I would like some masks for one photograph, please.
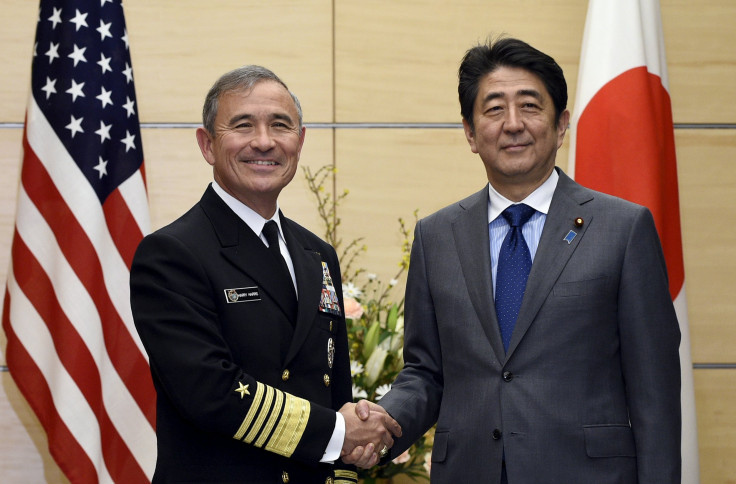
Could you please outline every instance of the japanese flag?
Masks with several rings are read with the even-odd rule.
[[[577,90],[571,127],[571,141],[568,171],[580,183],[593,189],[615,195],[648,207],[652,211],[663,247],[669,275],[670,291],[676,310],[682,335],[680,350],[682,378],[682,430],[683,484],[699,483],[698,453],[691,353],[687,315],[674,134],[659,3],[655,0],[590,0],[584,33]]]

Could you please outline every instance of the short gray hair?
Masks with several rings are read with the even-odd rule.
[[[290,91],[285,83],[274,73],[270,70],[264,67],[256,65],[247,65],[223,74],[212,86],[206,96],[202,112],[202,118],[204,127],[209,133],[214,134],[215,124],[215,119],[217,114],[219,97],[223,94],[229,92],[246,90],[250,89],[258,83],[265,81],[274,81],[280,84],[288,91],[294,102],[297,110],[298,116],[299,130],[303,125],[303,116],[301,106],[299,101],[295,94]]]

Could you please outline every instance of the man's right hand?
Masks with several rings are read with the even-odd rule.
[[[350,464],[354,464],[359,467],[367,468],[377,464],[380,459],[379,454],[383,448],[390,449],[393,445],[393,437],[401,437],[401,427],[383,408],[366,400],[362,400],[358,404],[350,403],[345,404],[340,410],[345,420],[346,429],[345,438],[341,455],[344,462]]]

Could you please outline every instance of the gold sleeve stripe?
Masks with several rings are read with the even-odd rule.
[[[335,472],[335,484],[356,484],[358,481],[358,476],[356,471],[352,471],[341,469],[337,469]]]
[[[237,441],[242,439],[255,416],[261,403],[266,386],[259,382],[257,382],[257,388],[251,405],[244,419],[234,437]]]
[[[255,444],[259,448],[263,446],[266,440],[270,434],[278,418],[280,413],[283,406],[284,396],[284,392],[282,391],[276,390],[276,399],[273,406],[270,416],[259,437]]]
[[[274,391],[279,392],[279,391],[270,386],[266,386],[266,393],[262,407],[260,413],[259,411],[255,422],[246,436],[244,440],[248,444],[252,443],[263,427],[263,422],[265,421],[272,409],[272,403],[274,396]]]
[[[273,435],[266,446],[266,450],[288,457],[292,455],[302,436],[306,427],[309,417],[311,409],[309,402],[303,399],[294,396],[290,394],[285,394],[286,398],[285,406],[283,414],[279,420]]]

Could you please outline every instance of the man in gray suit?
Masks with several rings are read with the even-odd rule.
[[[481,191],[420,221],[416,227],[406,294],[404,367],[389,392],[379,403],[401,424],[403,435],[383,460],[397,456],[436,422],[431,472],[432,483],[507,483],[520,484],[680,483],[680,406],[679,329],[669,292],[664,257],[649,209],[579,186],[554,165],[568,125],[567,90],[562,70],[551,57],[516,39],[507,38],[469,49],[459,69],[459,94],[465,134],[472,150],[484,163],[489,183]],[[515,246],[523,247],[531,268],[527,278],[520,261],[509,276],[503,246],[509,233],[517,232]],[[529,220],[518,222],[522,236],[507,223],[507,207],[523,204]],[[361,402],[359,412],[370,406]]]

